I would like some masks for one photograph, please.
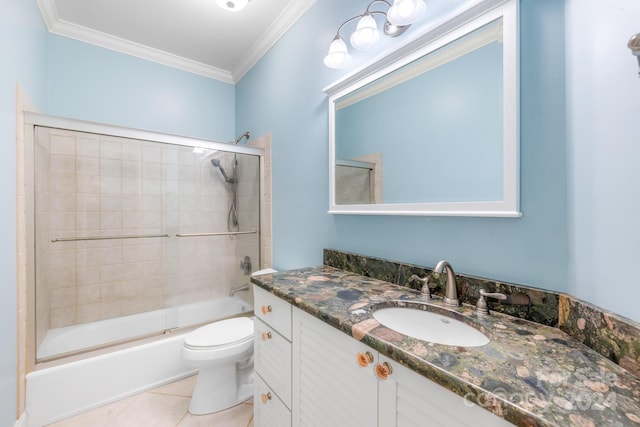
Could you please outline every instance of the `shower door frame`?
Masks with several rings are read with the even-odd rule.
[[[24,160],[25,174],[24,180],[25,190],[24,235],[26,239],[26,277],[27,281],[26,298],[27,306],[26,321],[26,336],[22,342],[27,342],[26,361],[26,372],[30,372],[36,369],[36,354],[35,274],[36,270],[35,249],[35,197],[35,159],[34,152],[36,127],[42,127],[146,141],[169,144],[187,147],[197,147],[213,150],[258,156],[259,160],[259,201],[258,252],[262,260],[264,256],[261,242],[263,221],[262,217],[265,207],[265,202],[262,191],[265,187],[265,149],[246,145],[239,145],[228,142],[176,135],[125,127],[29,112],[24,113],[25,158]],[[62,356],[53,360],[76,356],[83,351],[67,356]],[[121,343],[106,344],[102,348],[120,344]]]

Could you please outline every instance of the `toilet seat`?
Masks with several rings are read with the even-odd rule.
[[[253,324],[253,320],[246,317],[239,317],[219,321],[203,326],[188,334],[184,340],[184,346],[189,349],[196,350],[204,350],[233,345],[233,346],[247,342],[252,340],[254,331]]]

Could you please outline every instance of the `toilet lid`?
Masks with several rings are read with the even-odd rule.
[[[185,344],[191,347],[210,347],[227,345],[239,341],[245,340],[253,335],[253,321],[246,317],[238,317],[215,322],[201,327],[190,333],[185,338]]]

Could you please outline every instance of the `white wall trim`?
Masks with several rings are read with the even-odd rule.
[[[249,140],[246,145],[262,149],[265,153],[261,157],[261,178],[260,187],[261,191],[260,204],[261,213],[260,222],[260,269],[273,268],[272,231],[272,134],[268,133],[255,139]]]
[[[16,330],[17,384],[16,388],[17,406],[17,414],[22,412],[21,419],[24,415],[26,396],[26,373],[29,369],[30,351],[29,339],[31,331],[29,318],[30,314],[29,308],[28,283],[32,273],[28,259],[29,230],[27,224],[31,223],[29,217],[31,213],[28,209],[27,194],[28,171],[27,162],[27,137],[25,133],[25,113],[38,111],[35,105],[17,83],[15,88],[16,98],[16,139],[15,143],[16,151],[16,252]]]
[[[260,39],[249,51],[234,69],[230,71],[222,69],[121,38],[69,22],[61,19],[57,11],[53,0],[37,0],[40,9],[49,32],[81,41],[140,58],[227,83],[234,84],[241,79],[308,9],[314,4],[316,0],[296,0],[287,8],[283,11]]]
[[[51,22],[47,21],[47,27],[51,33],[67,37],[140,58],[165,65],[195,74],[233,84],[234,80],[230,72],[166,52],[144,45],[84,27],[58,18]],[[52,0],[37,0],[41,3],[48,3]],[[44,18],[49,19],[48,14]]]

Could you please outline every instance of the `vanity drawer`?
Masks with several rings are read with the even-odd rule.
[[[291,305],[287,302],[279,298],[259,287],[254,285],[254,310],[257,317],[275,329],[288,340],[291,341]]]
[[[254,335],[254,369],[270,387],[281,399],[288,408],[291,404],[291,343],[283,337],[273,328],[258,319],[257,319],[254,322],[255,337]]]
[[[291,412],[282,402],[269,386],[257,374],[255,380],[254,403],[254,425],[257,427],[291,427]]]

